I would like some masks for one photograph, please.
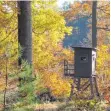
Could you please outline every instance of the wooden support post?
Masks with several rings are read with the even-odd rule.
[[[96,92],[96,96],[99,96],[98,88],[97,85],[96,76],[92,76],[92,77],[86,79],[90,79],[89,80],[82,84],[81,83],[81,79],[83,78],[73,78],[73,83],[71,85],[71,91],[69,99],[70,101],[72,97],[75,93],[76,95],[76,96],[78,95],[74,92],[74,88],[75,88],[79,91],[81,91],[77,93],[82,93],[84,91],[89,87],[90,87],[91,94],[89,98],[89,99],[93,99],[95,95]]]
[[[79,92],[80,90],[80,83],[81,79],[79,78],[78,77],[77,89]]]
[[[93,82],[93,77],[89,78],[89,79],[91,91],[91,95],[90,99],[92,99],[94,97],[94,93]]]
[[[93,78],[94,80],[96,92],[96,96],[99,96],[99,93],[97,85],[96,77]]]

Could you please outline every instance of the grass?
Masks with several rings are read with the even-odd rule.
[[[68,102],[57,102],[51,103],[37,104],[35,106],[35,111],[106,111],[107,107],[108,109],[108,103],[107,105],[106,101],[95,99],[93,100],[75,100]]]

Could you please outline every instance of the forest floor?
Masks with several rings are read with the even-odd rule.
[[[109,108],[109,104],[108,104],[103,100],[96,100],[96,103],[95,100],[73,100],[68,102],[64,101],[60,101],[50,102],[39,103],[35,103],[29,106],[24,106],[22,107],[27,108],[31,109],[30,108],[34,109],[34,111],[110,111]],[[2,110],[1,109],[2,107],[3,109],[3,93],[1,97],[2,100],[0,106],[0,111],[4,111]],[[10,103],[11,103],[12,102],[13,104],[13,99],[12,95],[13,96],[16,94],[11,94],[9,98]],[[22,110],[25,111],[33,111],[31,110]],[[5,110],[8,111],[13,111],[11,110]],[[16,98],[15,96],[14,98]],[[10,105],[12,104],[10,104],[8,104]],[[15,109],[14,111],[16,111]]]
[[[33,103],[32,105],[28,106],[24,106],[22,107],[29,108],[27,107],[31,108],[30,107],[34,109],[34,111],[110,111],[109,108],[109,103],[106,102],[108,101],[103,100],[105,99],[101,97],[101,99],[95,98],[91,100],[84,100],[72,98],[72,101],[67,102],[64,100],[60,101],[58,100],[54,102],[47,102],[49,101],[42,103]],[[9,84],[10,83],[8,88],[7,89],[7,93],[6,95],[7,99],[6,103],[7,101],[9,108],[15,101],[16,103],[17,97],[18,99],[17,87],[16,87],[17,85],[14,79],[13,82],[11,79],[11,83],[9,80]],[[1,109],[3,108],[4,96],[4,92],[3,90],[1,91],[0,92],[0,111],[4,111],[2,110]],[[10,109],[6,110],[7,111],[33,111],[31,110],[8,110]]]
[[[41,104],[37,104],[35,108],[35,111],[110,111],[110,107],[109,106],[105,104],[101,104],[101,105],[99,108],[97,105],[93,106],[93,104],[91,107],[91,104],[88,108],[88,106],[82,106],[82,104],[79,106],[78,106],[72,102],[67,103],[63,102],[55,102],[53,103],[47,103]]]

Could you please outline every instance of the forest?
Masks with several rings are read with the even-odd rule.
[[[75,1],[72,3],[68,2],[64,2],[63,6],[60,8],[57,3],[58,0],[43,0],[21,1],[6,1],[2,0],[0,3],[0,61],[0,111],[110,111],[110,46],[110,1]],[[83,47],[90,47],[94,46],[97,52],[96,63],[96,76],[99,95],[94,95],[94,97],[90,99],[90,86],[85,91],[77,90],[74,84],[74,77],[70,76],[65,76],[64,71],[64,63],[65,59],[69,63],[75,65],[75,61],[74,57],[76,56],[75,50],[71,47],[72,45],[76,46],[79,45]],[[86,82],[84,80],[80,82]]]

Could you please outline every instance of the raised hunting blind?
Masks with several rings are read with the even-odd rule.
[[[95,75],[96,55],[96,49],[92,48],[82,47],[73,47],[74,49],[74,64],[68,64],[68,63],[66,60],[64,63],[65,67],[64,65],[64,74],[67,76],[73,76],[79,78],[79,77],[82,78],[88,78],[92,76],[93,75]]]
[[[64,75],[67,76],[71,76],[79,78],[87,78],[92,77],[90,76],[97,74],[95,73],[96,63],[96,49],[92,48],[84,47],[71,47],[74,48],[74,64],[68,64],[68,61],[65,60],[64,63]]]
[[[96,53],[95,49],[91,48],[76,47],[74,47],[75,51],[74,62],[75,60],[75,66],[74,64],[75,68],[75,72],[74,76],[77,77],[88,78],[92,76],[93,75],[95,75],[95,68],[96,62],[95,64],[96,60],[95,62],[96,58]]]
[[[94,94],[94,88],[95,86],[96,95],[99,95],[98,88],[97,89],[96,75],[95,70],[96,72],[96,50],[95,48],[87,47],[72,47],[74,50],[74,64],[69,64],[68,61],[65,60],[64,63],[64,75],[67,76],[73,77],[76,82],[75,81],[78,90],[81,91],[79,90],[83,91],[86,90],[90,85],[91,87],[91,94],[93,98]],[[81,84],[81,79],[84,79],[85,78],[89,80],[83,84]]]

